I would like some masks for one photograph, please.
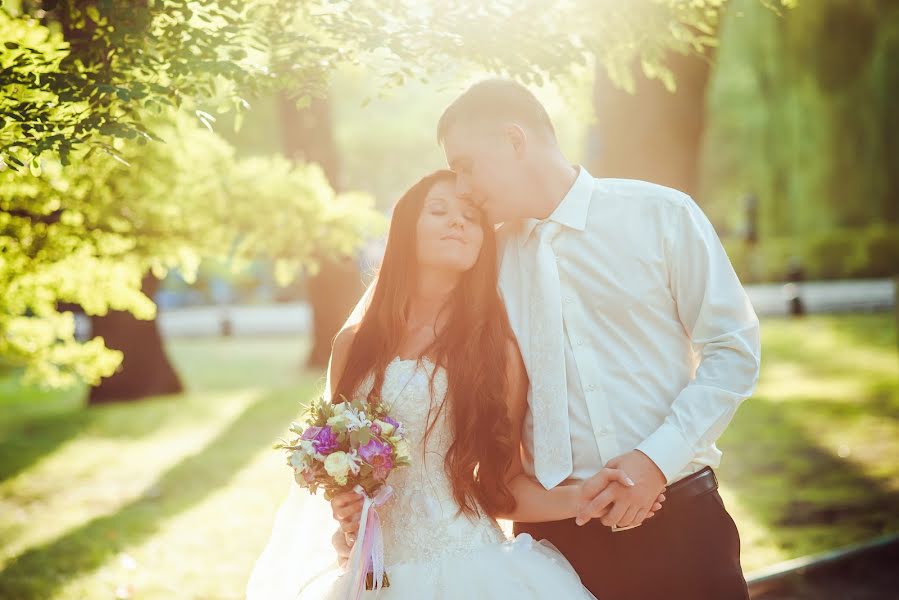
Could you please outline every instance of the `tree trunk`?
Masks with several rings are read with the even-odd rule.
[[[705,94],[709,76],[709,60],[703,57],[672,54],[668,63],[674,74],[677,86],[676,93],[669,93],[659,81],[646,79],[641,73],[637,74],[634,95],[614,87],[601,64],[597,67],[594,95],[594,105],[598,123],[593,129],[592,152],[588,159],[588,168],[594,176],[639,179],[675,188],[695,196],[698,184],[700,151],[705,121]]]
[[[307,367],[320,368],[327,366],[333,339],[363,291],[362,280],[355,257],[336,259],[319,256],[320,271],[309,279],[307,287],[313,314],[313,337],[311,349],[305,363]],[[282,95],[279,99],[279,112],[285,154],[293,160],[318,163],[323,169],[334,190],[340,190],[339,159],[331,125],[330,104],[329,99],[315,100],[307,109],[297,110],[292,99]]]
[[[156,319],[146,321],[137,319],[128,312],[111,310],[104,316],[91,316],[92,336],[102,336],[107,347],[124,352],[123,362],[113,376],[103,379],[98,386],[92,388],[89,393],[88,404],[97,404],[121,401],[132,401],[151,396],[179,393],[183,391],[182,382],[166,355]],[[152,298],[158,289],[161,282],[149,272],[142,279],[142,293]]]

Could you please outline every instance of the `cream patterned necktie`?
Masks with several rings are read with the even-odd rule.
[[[561,224],[551,221],[542,221],[535,227],[536,240],[531,241],[534,252],[535,277],[530,305],[531,405],[533,419],[534,465],[536,477],[545,488],[552,488],[567,478],[573,470],[568,411],[563,318],[558,266],[551,242],[561,229]]]

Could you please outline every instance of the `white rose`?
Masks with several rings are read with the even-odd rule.
[[[346,452],[338,451],[327,456],[324,465],[326,472],[340,485],[346,485],[348,474],[352,468],[352,459]]]

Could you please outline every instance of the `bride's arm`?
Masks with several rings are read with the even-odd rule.
[[[578,505],[581,500],[581,485],[559,485],[549,490],[545,489],[537,480],[523,472],[521,454],[521,432],[527,407],[528,379],[521,355],[515,342],[511,339],[507,346],[507,380],[509,385],[508,404],[508,414],[510,419],[513,447],[519,448],[519,452],[515,452],[506,477],[509,488],[516,501],[514,511],[498,516],[520,522],[541,522],[567,519],[576,517]],[[623,471],[615,469],[603,469],[602,473],[607,477],[608,482],[617,481],[627,486],[627,477]]]

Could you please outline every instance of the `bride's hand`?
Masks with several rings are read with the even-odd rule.
[[[342,530],[338,529],[332,536],[332,544],[336,551],[338,566],[342,568],[345,568],[348,562],[353,546],[347,538],[347,535]]]
[[[580,498],[578,503],[576,521],[578,525],[584,525],[592,519],[604,517],[620,494],[635,484],[622,469],[605,467],[594,476],[580,483]],[[633,525],[637,526],[646,518],[650,518],[662,507],[661,503],[666,499],[663,492],[656,499],[646,512],[643,518]]]
[[[347,534],[356,535],[362,510],[363,502],[363,497],[352,491],[348,491],[335,496],[331,499],[332,512],[334,519],[338,521],[342,531]]]

